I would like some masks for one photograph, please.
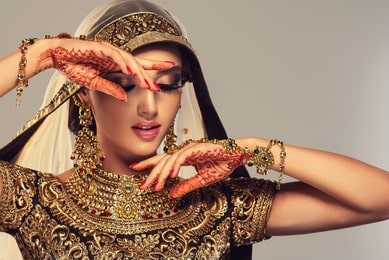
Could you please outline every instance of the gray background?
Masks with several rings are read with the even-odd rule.
[[[205,1],[154,0],[178,16],[186,26],[191,40],[199,55],[215,105],[231,137],[261,136],[267,138],[279,138],[288,143],[333,151],[354,157],[388,170],[389,124],[388,120],[389,76],[389,1],[371,0],[309,0]],[[389,223],[383,222],[354,228],[308,235],[277,237],[254,246],[255,259],[324,259],[389,259],[389,253],[386,245]],[[0,4],[1,42],[0,57],[15,50],[21,39],[28,37],[42,37],[46,34],[54,35],[60,32],[73,32],[83,17],[93,8],[104,1],[56,0],[41,0],[27,1],[3,0]],[[38,110],[45,86],[52,71],[48,71],[30,80],[30,86],[23,96],[21,108],[15,108],[15,92],[7,94],[0,102],[1,122],[0,144],[4,144],[21,125]]]

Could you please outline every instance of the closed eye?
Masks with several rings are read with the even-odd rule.
[[[160,87],[161,91],[165,92],[169,92],[176,91],[182,88],[182,86],[177,83],[170,84],[158,83],[158,84]]]
[[[136,85],[135,80],[132,76],[124,74],[121,72],[110,72],[103,74],[100,76],[115,83],[119,85],[127,92],[132,90]]]

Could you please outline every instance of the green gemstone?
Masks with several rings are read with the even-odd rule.
[[[126,193],[127,192],[131,192],[132,188],[131,186],[125,186]]]

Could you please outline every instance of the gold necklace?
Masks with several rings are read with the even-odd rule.
[[[160,218],[171,215],[179,210],[181,199],[170,199],[168,195],[171,188],[178,183],[178,178],[166,181],[165,188],[157,192],[150,190],[143,190],[139,189],[139,185],[146,179],[147,175],[120,175],[105,171],[101,169],[89,173],[77,167],[65,185],[67,191],[74,202],[81,208],[92,215],[110,218],[119,219],[144,220],[156,218]]]

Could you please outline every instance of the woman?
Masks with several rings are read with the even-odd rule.
[[[383,220],[388,216],[387,201],[388,173],[349,158],[328,153],[284,145],[278,141],[269,142],[259,138],[237,139],[237,148],[232,141],[189,141],[178,147],[173,143],[175,137],[170,126],[177,111],[181,113],[176,120],[176,134],[181,135],[178,144],[190,138],[197,140],[203,137],[225,139],[226,135],[214,110],[196,57],[191,47],[182,35],[182,30],[169,13],[147,2],[115,1],[97,9],[88,16],[75,35],[84,34],[97,40],[70,39],[65,33],[53,39],[25,42],[27,65],[24,69],[19,68],[1,83],[2,94],[19,84],[20,88],[26,83],[22,77],[15,81],[17,73],[27,78],[47,68],[54,67],[75,83],[65,83],[65,77],[55,75],[47,94],[49,101],[61,86],[60,94],[31,121],[25,126],[14,142],[2,149],[2,159],[30,168],[47,172],[60,173],[59,180],[49,175],[38,176],[33,172],[4,163],[2,167],[3,198],[11,198],[16,184],[30,184],[32,179],[40,179],[39,187],[42,197],[32,211],[30,201],[22,196],[17,208],[26,220],[18,226],[18,218],[12,219],[12,207],[3,199],[6,210],[2,213],[3,229],[14,234],[16,226],[21,227],[16,236],[25,257],[91,257],[95,255],[118,258],[133,257],[143,259],[169,257],[178,258],[226,258],[231,247],[263,240],[272,235],[314,232]],[[307,183],[293,183],[285,185],[276,195],[276,185],[270,182],[246,179],[220,181],[234,171],[233,176],[247,176],[247,172],[241,166],[247,162],[256,164],[263,174],[267,168],[283,171],[284,166],[287,174]],[[70,139],[61,123],[69,110],[61,103],[70,97],[70,129],[77,134],[74,156],[71,156]],[[177,185],[176,177],[181,165],[194,165],[198,172],[196,176]],[[163,202],[167,208],[160,210],[158,205],[141,201],[132,204],[114,197],[130,195],[134,189],[140,194],[130,199],[149,199]],[[16,53],[2,60],[0,69],[4,71],[20,59],[20,53]],[[147,159],[153,154],[167,132],[166,153]],[[359,193],[359,185],[368,181],[374,187],[367,196]],[[106,187],[115,187],[118,182],[123,184],[120,194],[112,193]],[[35,194],[29,185],[19,185],[22,194]],[[270,160],[264,162],[252,152],[257,148]],[[73,170],[64,159],[68,157],[75,161]],[[124,51],[99,41],[107,41],[124,49]],[[96,122],[90,125],[90,107]],[[90,132],[96,127],[97,140]],[[306,161],[311,161],[310,167],[302,168]],[[202,186],[201,190],[186,194]],[[59,158],[48,158],[47,153]],[[12,176],[16,176],[17,182],[12,181]],[[92,90],[101,90],[109,95]],[[187,83],[193,81],[193,88]]]

